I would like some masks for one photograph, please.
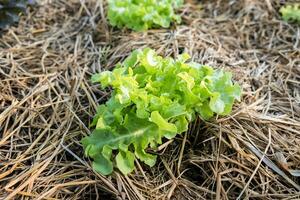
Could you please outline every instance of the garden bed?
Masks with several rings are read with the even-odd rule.
[[[11,27],[0,37],[0,199],[190,199],[293,199],[300,198],[300,180],[295,170],[300,169],[300,26],[282,21],[278,11],[281,5],[279,1],[263,0],[219,1],[189,1],[178,12],[182,18],[182,23],[167,29],[157,29],[144,32],[136,32],[114,28],[109,25],[106,18],[106,4],[96,0],[83,1],[73,0],[66,1],[62,0],[49,1],[43,0],[27,15],[22,17],[18,26]],[[232,72],[234,80],[240,84],[243,89],[242,101],[236,103],[230,116],[217,118],[207,121],[197,120],[190,126],[189,131],[178,136],[173,140],[164,142],[157,150],[158,160],[155,166],[151,168],[138,162],[136,170],[126,177],[116,170],[111,176],[103,176],[92,170],[90,160],[84,156],[80,139],[91,133],[89,126],[96,111],[97,106],[109,98],[110,91],[100,89],[98,85],[91,83],[90,78],[93,73],[111,69],[119,62],[124,60],[133,50],[145,47],[152,47],[161,55],[174,57],[183,52],[189,53],[194,61],[217,68],[223,68]]]

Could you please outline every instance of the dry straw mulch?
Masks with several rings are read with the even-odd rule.
[[[190,1],[180,11],[184,23],[169,29],[152,30],[141,33],[114,29],[109,26],[105,17],[106,4],[99,0],[52,0],[41,0],[36,8],[30,11],[29,16],[23,16],[17,27],[12,27],[1,36],[0,44],[0,199],[164,199],[293,199],[300,198],[300,186],[299,171],[290,171],[300,169],[300,26],[281,21],[278,12],[280,5],[278,0],[248,0]],[[107,69],[111,69],[117,62],[121,61],[134,49],[147,46],[154,48],[162,55],[175,56],[184,51],[191,53],[193,61],[232,71],[235,79],[243,88],[243,100],[237,103],[231,116],[214,119],[208,122],[198,120],[190,126],[190,131],[178,136],[170,142],[166,141],[158,150],[159,159],[155,167],[149,168],[140,163],[134,173],[124,177],[117,171],[112,176],[104,177],[91,170],[89,159],[84,158],[80,139],[91,132],[88,127],[98,105],[109,97],[109,91],[101,91],[97,85],[91,84],[90,79],[91,74]]]

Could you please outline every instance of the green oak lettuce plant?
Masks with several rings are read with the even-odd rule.
[[[173,21],[179,23],[180,23],[181,19],[177,14],[176,16],[174,9],[178,7],[183,4],[183,0],[108,0],[108,18],[111,25],[120,28],[125,26],[130,29],[137,31],[142,31],[147,30],[151,28],[155,28],[160,27],[168,28]]]
[[[292,5],[288,5],[281,7],[280,11],[282,15],[282,18],[286,21],[294,21],[300,23],[300,4],[296,4]]]
[[[227,115],[231,112],[234,101],[240,99],[241,93],[241,87],[237,84],[233,84],[231,73],[220,70],[215,70],[211,67],[192,62],[186,62],[190,58],[188,54],[182,54],[175,60],[169,57],[164,58],[157,55],[155,51],[148,48],[141,50],[136,50],[122,63],[117,64],[113,71],[105,71],[92,77],[93,83],[100,83],[103,89],[109,87],[113,89],[110,99],[106,103],[99,106],[97,113],[92,123],[95,128],[91,135],[81,139],[85,150],[85,155],[93,158],[93,168],[98,172],[104,175],[111,174],[115,166],[124,174],[128,174],[134,170],[134,160],[138,159],[151,167],[156,163],[156,156],[147,152],[147,149],[154,149],[161,143],[163,138],[171,139],[177,135],[188,130],[188,124],[193,121],[199,116],[205,120],[211,118],[215,113],[219,115]]]

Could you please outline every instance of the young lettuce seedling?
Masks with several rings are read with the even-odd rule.
[[[99,106],[97,113],[92,123],[95,128],[91,135],[81,140],[85,150],[85,155],[93,158],[93,168],[98,172],[104,175],[111,174],[116,166],[123,174],[127,174],[133,171],[135,167],[134,160],[139,159],[149,166],[153,166],[156,162],[156,156],[145,151],[149,148],[155,149],[161,143],[163,138],[171,139],[177,135],[188,130],[188,124],[193,121],[199,116],[205,120],[211,118],[215,113],[219,115],[227,115],[231,112],[234,101],[240,99],[241,93],[240,85],[232,83],[232,77],[230,73],[219,70],[215,70],[211,67],[192,62],[186,62],[190,58],[188,54],[182,54],[175,60],[169,57],[164,58],[156,54],[154,50],[147,48],[146,49],[134,51],[123,63],[118,64],[113,71],[105,71],[92,77],[94,83],[100,83],[102,88],[111,87],[113,90],[111,97],[106,103]]]
[[[108,18],[111,25],[120,28],[125,26],[130,29],[137,31],[143,31],[148,29],[153,28],[161,27],[168,28],[173,21],[179,23],[180,23],[181,19],[177,14],[176,16],[174,9],[178,7],[183,4],[183,0],[108,0]]]
[[[280,11],[282,15],[282,18],[286,21],[294,21],[300,23],[300,4],[297,4],[293,5],[288,5],[281,7]]]

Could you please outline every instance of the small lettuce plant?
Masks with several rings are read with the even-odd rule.
[[[280,11],[282,15],[282,18],[286,21],[292,21],[300,23],[300,4],[296,4],[292,5],[288,5],[281,7]]]
[[[147,149],[155,149],[161,143],[163,138],[172,139],[178,134],[182,133],[188,130],[189,123],[200,117],[204,120],[211,118],[214,114],[223,115],[227,115],[231,113],[232,107],[235,100],[239,100],[241,95],[241,89],[239,85],[232,82],[232,76],[229,72],[225,72],[221,70],[215,70],[211,67],[192,62],[186,62],[190,58],[188,54],[182,54],[175,60],[169,57],[164,58],[156,54],[154,50],[148,48],[141,50],[136,50],[122,63],[117,64],[113,71],[105,71],[92,77],[92,82],[101,84],[102,88],[111,87],[113,91],[110,98],[106,103],[99,106],[95,117],[92,124],[95,128],[92,134],[82,139],[82,143],[85,150],[85,155],[93,159],[93,168],[98,172],[104,175],[111,174],[116,166],[123,174],[127,174],[133,171],[135,167],[134,163],[135,159],[138,159],[151,167],[156,163],[156,155],[147,152]]]
[[[108,18],[111,25],[119,28],[124,27],[137,31],[142,31],[147,30],[153,28],[162,27],[166,28],[170,27],[171,23],[174,22],[180,23],[181,19],[177,14],[176,16],[174,9],[179,7],[183,2],[183,0],[108,0]]]

